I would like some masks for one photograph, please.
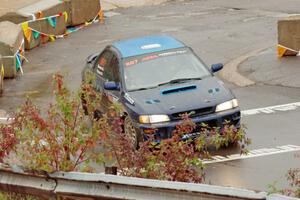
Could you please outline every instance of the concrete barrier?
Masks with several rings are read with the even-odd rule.
[[[12,22],[16,24],[20,24],[24,22],[28,22],[29,28],[34,30],[42,34],[38,37],[33,37],[27,38],[30,40],[25,40],[25,48],[28,50],[32,49],[38,46],[42,43],[45,43],[49,41],[48,35],[60,36],[66,33],[67,26],[74,26],[79,25],[92,20],[95,18],[101,9],[100,2],[99,0],[41,0],[30,5],[17,10],[17,11],[7,13],[0,17],[0,21],[6,20]],[[67,22],[64,15],[56,17],[56,24],[54,28],[45,20],[40,20],[43,18],[58,15],[67,12]]]
[[[278,55],[279,57],[286,56],[292,56],[297,55],[300,50],[300,15],[296,15],[298,16],[292,16],[282,19],[278,20],[278,45],[279,43],[278,51]]]
[[[43,33],[50,35],[60,35],[65,33],[67,25],[65,21],[64,16],[57,17],[56,26],[54,29],[46,20],[35,20],[42,17],[46,17],[53,16],[66,11],[65,5],[62,1],[58,0],[41,0],[37,2],[28,6],[22,8],[14,12],[10,12],[0,17],[0,21],[5,20],[18,24],[22,23],[29,20],[29,27]],[[29,50],[36,47],[40,45],[40,43],[44,43],[49,41],[49,37],[39,37],[37,38],[31,37],[30,41],[26,40],[25,45],[25,49]]]
[[[25,21],[32,20],[32,16],[27,14],[21,13],[18,11],[14,11],[12,12],[8,12],[5,14],[1,16],[0,17],[0,22],[5,21],[9,21],[16,24],[19,24]]]
[[[9,78],[13,78],[15,77],[17,72],[16,67],[16,53],[21,49],[22,52],[24,52],[24,47],[22,43],[24,41],[23,34],[21,27],[11,22],[5,21],[4,22],[0,22],[0,53],[2,56],[3,63],[4,67],[4,77]]]
[[[60,35],[65,33],[66,31],[66,23],[64,17],[65,16],[56,17],[56,25],[57,26],[53,27],[44,19],[45,20],[34,20],[35,19],[47,17],[57,15],[57,14],[65,12],[66,8],[65,9],[65,4],[58,0],[41,0],[36,3],[18,10],[18,13],[20,13],[24,16],[25,15],[30,15],[33,20],[29,21],[29,27],[39,32],[44,33],[48,35]],[[36,47],[41,43],[45,43],[49,41],[49,37],[40,35],[41,36],[37,38],[31,37],[30,41],[26,40],[25,47],[28,51],[29,50]]]
[[[69,14],[69,24],[70,26],[74,26],[79,25],[92,20],[96,17],[100,10],[101,9],[100,2],[99,0],[87,0],[81,1],[83,0],[64,0],[67,11]]]
[[[66,23],[63,15],[58,17],[56,17],[56,25],[57,26],[53,27],[49,24],[47,20],[44,20],[30,21],[28,24],[30,28],[35,30],[41,33],[43,33],[46,35],[41,34],[38,36],[40,37],[34,38],[32,34],[32,36],[30,39],[30,41],[26,40],[25,45],[26,50],[29,50],[34,48],[38,46],[42,43],[45,43],[49,41],[49,37],[47,35],[61,35],[65,33],[66,31]]]

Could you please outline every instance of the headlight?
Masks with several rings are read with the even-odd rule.
[[[139,118],[139,122],[142,123],[154,123],[165,122],[170,121],[170,117],[169,119],[168,115],[141,115]]]
[[[232,100],[219,104],[216,108],[216,112],[219,112],[231,109],[238,107],[238,103],[237,99],[232,99]]]

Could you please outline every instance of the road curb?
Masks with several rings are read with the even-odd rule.
[[[240,74],[238,71],[239,66],[248,59],[257,55],[263,51],[271,47],[269,46],[261,48],[249,52],[243,55],[238,57],[226,64],[225,63],[224,69],[220,72],[220,76],[226,80],[236,85],[241,87],[245,87],[250,86],[255,84],[255,82]]]

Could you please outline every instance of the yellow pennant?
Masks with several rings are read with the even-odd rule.
[[[32,34],[31,28],[30,30],[29,27],[28,22],[24,22],[23,24],[22,22],[22,30],[23,28],[24,35],[27,41],[30,42]]]
[[[282,46],[278,45],[277,48],[277,53],[279,58],[283,57],[285,54],[287,50],[287,49]]]
[[[2,63],[1,71],[2,79],[4,76],[4,67]]]
[[[50,35],[49,38],[51,42],[54,42],[56,39],[54,35]]]
[[[98,14],[99,18],[99,20],[102,24],[104,21],[104,14],[102,10],[103,9],[101,9]]]
[[[88,26],[92,24],[91,22],[85,22],[85,26]]]
[[[38,11],[37,16],[38,20],[39,19],[43,17],[43,15],[42,11]]]
[[[279,58],[283,57],[284,56],[295,56],[300,52],[295,50],[294,50],[287,47],[281,46],[283,45],[278,45],[277,48],[277,53]]]
[[[66,23],[68,20],[68,13],[66,11],[63,13],[65,20]]]

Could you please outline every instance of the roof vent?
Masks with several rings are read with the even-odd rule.
[[[145,50],[157,48],[161,48],[161,45],[159,44],[151,44],[142,46],[141,45],[141,49]]]

